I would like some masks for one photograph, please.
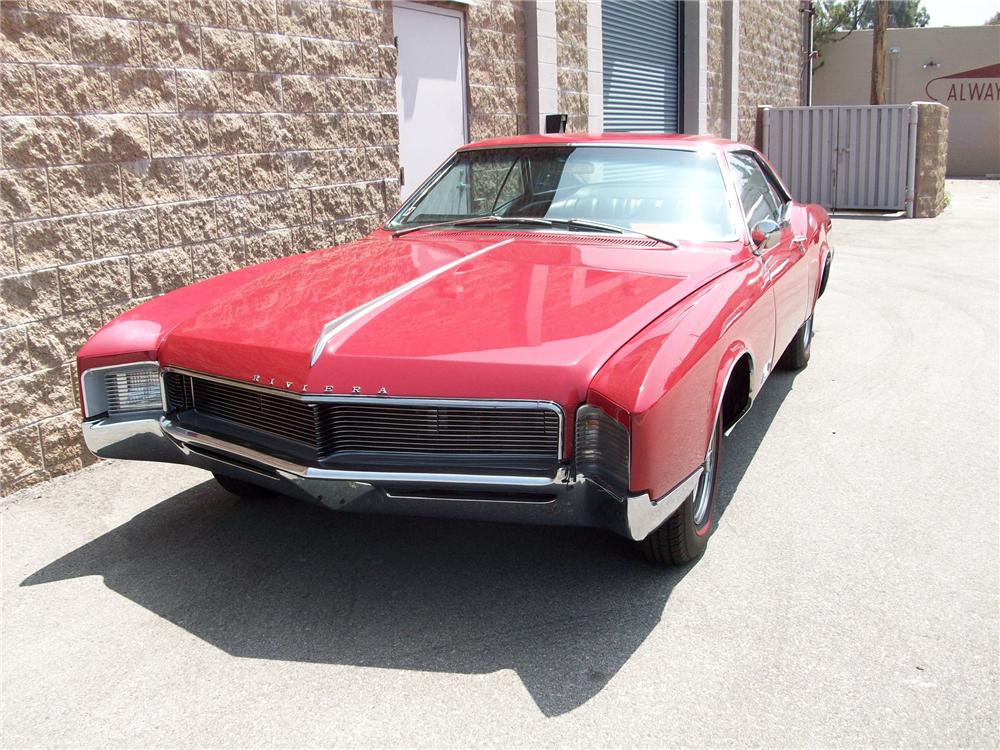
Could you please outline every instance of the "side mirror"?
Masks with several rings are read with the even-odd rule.
[[[751,229],[751,239],[754,251],[758,253],[762,252],[775,246],[778,242],[781,236],[782,228],[779,224],[771,219],[764,219]]]

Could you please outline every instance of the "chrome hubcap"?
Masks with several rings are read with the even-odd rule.
[[[807,348],[811,340],[812,324],[812,318],[810,317],[805,323],[803,330],[803,348]]]
[[[713,434],[705,460],[703,472],[699,480],[697,489],[692,499],[694,520],[695,525],[699,527],[703,525],[708,515],[714,482],[715,464],[717,457],[716,443],[717,437],[717,431],[713,429]]]

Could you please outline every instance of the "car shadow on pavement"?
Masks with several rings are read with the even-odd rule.
[[[597,530],[351,515],[276,497],[247,502],[234,499],[210,480],[161,502],[29,576],[21,585],[33,585],[99,574],[109,588],[228,653],[240,657],[471,674],[513,669],[544,714],[553,717],[578,707],[600,692],[659,623],[672,590],[691,568],[660,569],[640,560],[627,541]],[[777,373],[745,420],[729,438],[717,512],[722,514],[792,382],[790,377]],[[664,680],[669,680],[670,664],[663,664]]]

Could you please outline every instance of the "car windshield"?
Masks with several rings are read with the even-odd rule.
[[[427,187],[410,198],[386,227],[401,231],[427,224],[444,224],[483,217],[502,217],[532,229],[559,228],[598,230],[602,227],[582,225],[592,222],[666,239],[729,240],[737,236],[719,163],[714,152],[640,147],[547,146],[539,147],[484,149],[458,152],[428,183]]]

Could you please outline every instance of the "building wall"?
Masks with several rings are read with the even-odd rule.
[[[556,0],[557,66],[558,100],[559,112],[568,113],[567,132],[588,132],[588,69],[587,28],[588,11],[586,0]]]
[[[591,133],[602,133],[604,129],[603,124],[603,14],[600,0],[586,0],[587,8],[587,85],[588,103],[587,112],[588,126],[587,131]]]
[[[756,123],[756,109],[759,105],[794,106],[801,104],[804,75],[803,23],[799,0],[740,0],[739,64],[739,95],[738,99],[739,121],[738,133],[740,142],[754,143]]]
[[[725,0],[707,0],[707,68],[706,85],[707,99],[706,132],[716,135],[723,134],[725,115],[725,87],[726,79],[725,38],[726,30],[724,25],[723,8]]]
[[[886,78],[886,104],[936,100],[950,108],[949,125],[948,176],[1000,175],[1000,73],[994,71],[990,77],[948,78],[984,66],[1000,66],[1000,26],[943,28],[893,29],[888,30],[886,48],[899,50],[887,55]],[[820,50],[820,59],[814,75],[814,104],[868,104],[870,92],[872,31],[859,31],[840,41],[827,43]]]
[[[469,119],[471,140],[527,132],[527,118],[524,4],[516,0],[480,0],[476,4],[468,7],[466,15],[467,59],[469,82]]]

